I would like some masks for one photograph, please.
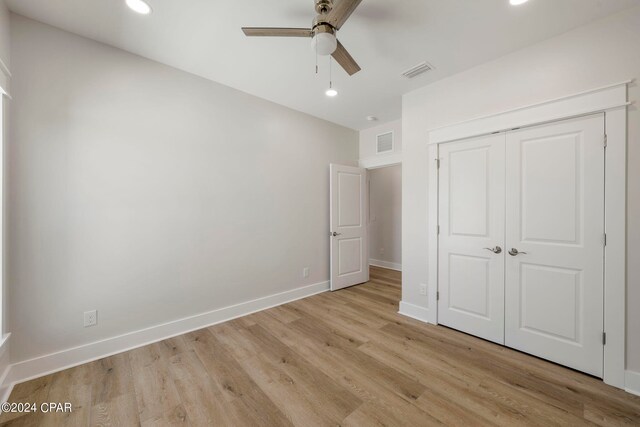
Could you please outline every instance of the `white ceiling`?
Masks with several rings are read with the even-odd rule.
[[[289,107],[357,130],[376,125],[366,120],[366,116],[375,115],[383,122],[401,117],[401,95],[414,89],[621,10],[640,4],[640,0],[533,0],[516,8],[502,0],[365,0],[339,33],[339,38],[364,70],[351,77],[334,65],[334,86],[341,92],[337,98],[328,98],[323,94],[328,85],[328,58],[321,56],[319,76],[315,74],[315,56],[307,39],[274,38],[246,38],[240,30],[240,26],[276,26],[309,27],[314,15],[313,0],[148,0],[155,12],[147,16],[135,14],[127,8],[124,0],[7,0],[8,7],[14,12],[192,73]],[[401,72],[425,60],[435,67],[434,71],[411,80],[400,77]]]

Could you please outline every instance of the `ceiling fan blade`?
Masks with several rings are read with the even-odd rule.
[[[342,44],[338,40],[338,44],[336,49],[332,55],[333,57],[343,68],[350,76],[360,71],[361,69],[360,67],[348,52]]]
[[[336,29],[340,29],[342,26],[360,4],[362,0],[338,0],[337,4],[334,5],[332,10],[329,13],[326,20],[330,24]]]
[[[311,29],[301,28],[282,28],[260,27],[243,27],[242,30],[246,36],[269,37],[312,37],[313,34]]]

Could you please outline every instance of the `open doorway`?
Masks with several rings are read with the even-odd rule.
[[[369,245],[369,262],[370,266],[402,271],[402,164],[397,164],[389,166],[368,170],[369,194],[369,221],[368,225]]]

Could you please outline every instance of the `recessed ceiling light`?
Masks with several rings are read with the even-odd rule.
[[[326,96],[330,97],[334,97],[338,95],[338,93],[336,89],[330,88],[325,92]]]
[[[525,3],[529,0],[510,0],[510,4],[513,5],[520,5]]]
[[[378,118],[374,116],[368,116],[365,118],[369,121],[373,121],[372,122],[378,121]]]
[[[126,4],[127,4],[129,8],[138,13],[146,15],[147,14],[151,13],[152,10],[149,4],[142,0],[126,0]]]

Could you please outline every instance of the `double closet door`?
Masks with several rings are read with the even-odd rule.
[[[604,116],[600,114],[556,123],[439,145],[439,278],[438,323],[544,358],[599,377],[603,374],[604,176]]]

